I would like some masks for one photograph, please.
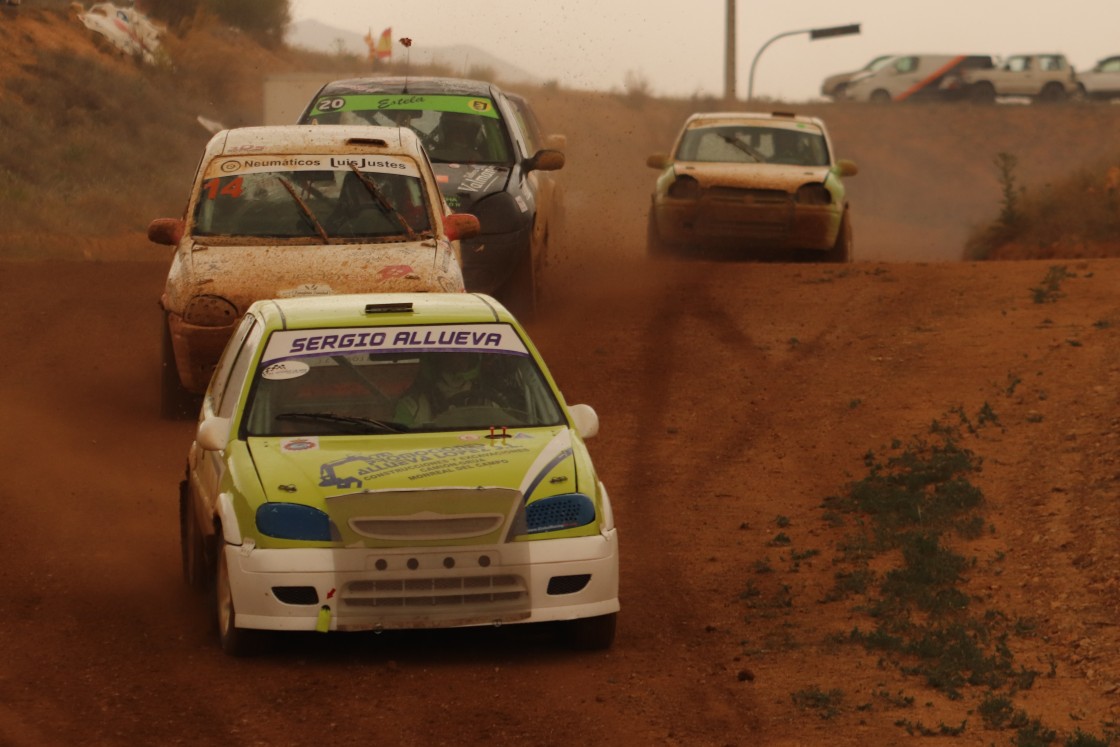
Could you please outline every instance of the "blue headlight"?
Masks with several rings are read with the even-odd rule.
[[[262,534],[279,539],[314,541],[332,541],[332,524],[328,515],[321,510],[301,504],[283,503],[266,503],[257,509],[256,520],[257,528]]]
[[[594,521],[596,517],[594,502],[588,496],[577,493],[571,493],[552,496],[535,501],[526,507],[526,520],[529,534],[567,529],[586,525]]]

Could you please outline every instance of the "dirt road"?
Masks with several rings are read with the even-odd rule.
[[[569,401],[593,404],[603,427],[589,447],[613,498],[622,541],[622,607],[617,644],[607,653],[572,654],[526,627],[358,636],[292,635],[262,657],[233,661],[219,651],[205,600],[191,595],[180,579],[175,495],[193,425],[157,419],[158,299],[168,255],[140,235],[75,237],[61,218],[57,236],[0,236],[0,257],[29,256],[29,245],[73,261],[0,261],[2,448],[9,465],[0,479],[0,745],[405,745],[894,745],[941,733],[964,745],[1010,744],[1021,728],[1105,737],[1120,732],[1120,535],[1120,300],[1120,259],[957,263],[968,230],[997,216],[1001,189],[990,163],[998,151],[1018,157],[1021,183],[1034,191],[1084,165],[1112,166],[1118,107],[796,107],[827,118],[840,156],[857,160],[862,172],[851,181],[858,261],[850,266],[645,262],[642,241],[652,173],[645,156],[665,149],[693,101],[663,106],[615,97],[540,94],[534,97],[547,124],[569,136],[568,215],[547,272],[547,311],[530,329]],[[835,502],[898,442],[930,437],[934,422],[955,424],[981,471],[969,477],[982,494],[978,532],[950,539],[965,563],[954,582],[968,601],[971,640],[1019,674],[1011,682],[950,687],[913,671],[919,655],[864,646],[853,633],[877,628],[875,593],[851,585],[854,539],[873,517],[836,513]],[[865,570],[884,583],[900,559],[898,550],[870,559]],[[32,46],[1,77],[34,73]],[[1004,699],[1008,716],[996,730],[991,707]],[[178,193],[166,195],[168,216],[182,207]]]
[[[192,425],[156,419],[157,296],[163,263],[9,263],[0,274],[0,334],[9,351],[0,379],[5,401],[3,521],[0,525],[0,587],[5,623],[0,629],[0,744],[349,744],[376,738],[394,744],[891,744],[906,738],[905,725],[967,724],[958,743],[1006,743],[1014,732],[986,730],[975,713],[981,690],[953,699],[835,636],[872,625],[854,599],[827,601],[848,527],[827,523],[821,502],[866,473],[865,453],[928,431],[930,422],[957,408],[973,417],[987,404],[999,420],[966,439],[985,465],[975,481],[985,494],[986,537],[960,547],[976,563],[963,574],[974,606],[1032,621],[1032,634],[1011,640],[1017,664],[1043,673],[1013,703],[1060,733],[1115,731],[1120,677],[1118,494],[1117,385],[1120,380],[1120,260],[1070,264],[1050,303],[1034,302],[1052,263],[789,265],[721,265],[620,260],[577,289],[568,288],[532,331],[571,402],[593,403],[604,424],[591,449],[614,500],[623,543],[622,612],[618,642],[609,653],[572,655],[525,628],[371,636],[295,636],[261,658],[234,662],[217,649],[204,602],[191,596],[179,579],[175,491]],[[804,693],[841,693],[828,711],[806,707]]]

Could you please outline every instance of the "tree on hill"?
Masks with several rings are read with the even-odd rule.
[[[212,16],[227,24],[243,31],[265,45],[281,44],[287,25],[291,22],[290,0],[145,0],[143,7],[146,12],[174,27],[181,27],[200,15]]]

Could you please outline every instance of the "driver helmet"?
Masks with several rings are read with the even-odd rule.
[[[455,145],[469,147],[475,147],[481,129],[478,117],[469,114],[447,113],[440,119],[440,127],[443,143],[447,145]]]
[[[445,395],[460,392],[471,388],[480,375],[482,364],[482,358],[480,353],[453,352],[438,354],[436,361],[437,373],[435,377],[435,384]]]

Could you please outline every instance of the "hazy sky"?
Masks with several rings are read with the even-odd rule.
[[[628,73],[647,80],[652,93],[687,96],[695,93],[721,95],[724,88],[724,52],[726,0],[509,0],[292,0],[293,20],[310,19],[362,34],[391,27],[395,39],[406,36],[417,46],[439,47],[462,43],[481,47],[537,76],[572,88],[623,89]],[[768,0],[737,0],[737,97],[746,97],[753,60],[769,39],[789,31],[861,23],[861,35],[811,41],[807,33],[780,38],[767,47],[754,66],[754,95],[803,100],[818,96],[821,79],[832,73],[859,68],[874,56],[887,53],[975,53],[1002,56],[1024,52],[1064,52],[1079,71],[1090,67],[1100,58],[1120,53],[1120,0],[1069,0],[1062,2],[983,0],[946,0],[902,3],[883,0]]]

